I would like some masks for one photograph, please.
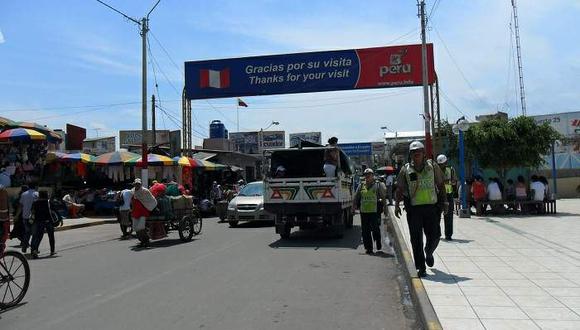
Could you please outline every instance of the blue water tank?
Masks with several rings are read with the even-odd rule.
[[[225,134],[226,130],[225,129],[225,125],[219,120],[213,120],[210,124],[210,137],[211,139],[215,139],[219,138],[222,139],[226,138]]]

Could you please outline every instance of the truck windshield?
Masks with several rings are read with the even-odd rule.
[[[239,196],[262,196],[264,192],[264,187],[262,182],[258,182],[256,183],[251,183],[247,185],[239,192]]]

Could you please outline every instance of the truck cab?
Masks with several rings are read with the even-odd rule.
[[[352,170],[349,159],[344,152],[339,150],[340,157],[336,175],[332,177],[326,177],[323,168],[326,147],[310,147],[269,150],[265,151],[264,182],[264,209],[275,216],[276,233],[280,234],[282,239],[288,239],[293,227],[297,226],[301,229],[318,228],[334,231],[337,236],[342,236],[344,229],[352,227],[353,217],[353,181]],[[278,170],[281,166],[285,169],[282,176]]]

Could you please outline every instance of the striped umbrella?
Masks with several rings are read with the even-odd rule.
[[[0,141],[43,141],[47,139],[46,135],[43,134],[35,130],[22,128],[14,128],[3,131],[0,135]]]
[[[206,160],[202,160],[193,158],[190,158],[190,162],[192,163],[192,167],[197,168],[202,168],[205,170],[209,171],[218,170],[222,170],[227,168],[227,166],[220,164],[214,163]]]
[[[39,123],[29,122],[16,122],[16,126],[18,127],[36,130],[37,131],[46,135],[48,141],[53,143],[62,141],[62,137],[54,131],[51,129],[43,125],[37,124]]]
[[[148,155],[147,159],[148,165],[155,166],[169,166],[174,165],[176,164],[174,160],[166,156],[155,154],[148,154]],[[131,160],[126,163],[128,164],[132,164],[137,166],[140,167],[142,166],[142,159],[143,158],[139,157]]]
[[[77,152],[79,153],[64,154],[60,159],[61,161],[66,162],[77,162],[88,163],[93,162],[95,157],[89,154],[83,153]]]
[[[177,156],[173,158],[172,158],[175,163],[180,166],[187,167],[193,167],[191,161],[192,159],[188,157],[184,156]]]
[[[126,151],[116,151],[114,152],[106,153],[96,157],[93,162],[99,165],[118,165],[126,163],[139,158],[139,154],[134,153]]]
[[[4,117],[0,117],[0,127],[16,127],[17,125],[18,124],[14,121]]]

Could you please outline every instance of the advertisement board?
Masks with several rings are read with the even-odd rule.
[[[259,132],[255,131],[253,132],[237,132],[229,133],[229,140],[233,141],[235,151],[251,154],[256,154],[261,153],[263,149],[272,149],[285,148],[285,131],[265,131]]]
[[[338,144],[339,147],[349,156],[363,156],[367,155],[368,156],[372,155],[372,144],[370,143],[348,143],[344,144]]]
[[[421,44],[396,46],[316,52],[198,61],[185,61],[185,89],[187,99],[200,99],[279,94],[317,92],[341,90],[417,86],[422,84],[422,67]],[[428,83],[434,83],[435,77],[432,44],[427,44]]]
[[[96,156],[115,151],[116,141],[116,137],[112,136],[113,137],[104,137],[100,138],[86,139],[83,143],[83,149],[82,147],[83,152]]]
[[[555,151],[556,168],[561,169],[575,169],[580,168],[580,111],[563,113],[534,116],[533,117],[537,124],[548,123],[559,133],[563,136],[563,139],[559,141],[555,145],[554,151]],[[547,169],[552,167],[552,159],[551,155],[546,155],[544,158],[545,162],[543,167]]]
[[[294,146],[298,144],[299,144],[300,140],[305,141],[306,141],[318,144],[322,144],[321,137],[321,132],[306,132],[304,133],[293,133],[289,134],[289,137],[290,147]]]
[[[129,146],[142,145],[142,130],[119,130],[120,146],[122,148],[128,148]],[[171,135],[169,130],[160,130],[156,132],[156,144],[162,144],[171,142]],[[152,145],[152,131],[147,131],[147,143]]]
[[[83,146],[83,142],[86,138],[86,129],[82,127],[77,126],[70,124],[66,124],[66,140],[65,145],[67,151],[78,151],[82,150]]]

